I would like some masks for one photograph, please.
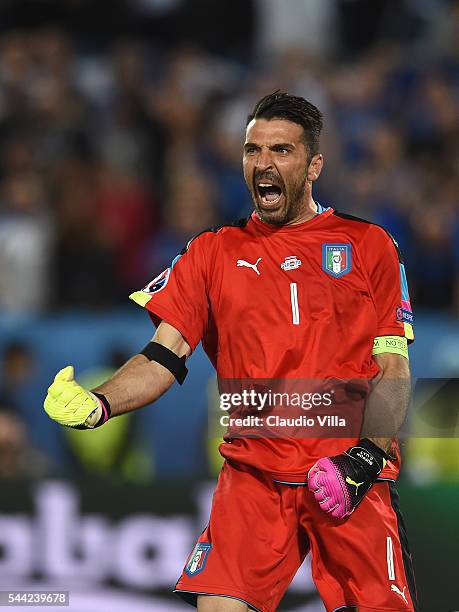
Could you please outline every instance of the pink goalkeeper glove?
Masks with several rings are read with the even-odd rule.
[[[308,487],[324,511],[330,513],[334,518],[341,519],[351,514],[371,487],[384,467],[388,456],[382,449],[366,438],[359,441],[358,445],[354,446],[337,456],[322,458],[308,471]]]

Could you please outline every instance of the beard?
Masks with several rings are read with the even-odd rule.
[[[284,189],[282,195],[280,208],[271,211],[266,209],[261,206],[257,190],[251,190],[251,194],[254,207],[260,218],[265,222],[273,225],[280,226],[291,223],[300,217],[305,205],[305,200],[307,180],[307,173],[305,172],[304,176],[292,185],[288,186],[284,184]]]

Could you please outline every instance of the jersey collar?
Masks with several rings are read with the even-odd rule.
[[[266,233],[295,232],[308,230],[310,227],[319,223],[330,216],[334,211],[332,207],[324,208],[318,205],[318,210],[322,210],[324,212],[319,212],[317,215],[306,221],[298,224],[277,226],[267,223],[260,218],[255,211],[252,212],[251,219],[258,228]]]

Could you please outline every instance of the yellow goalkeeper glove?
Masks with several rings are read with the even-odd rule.
[[[44,408],[48,415],[54,420],[65,426],[82,429],[98,427],[107,421],[110,416],[110,405],[104,396],[87,391],[74,380],[74,366],[67,366],[56,374],[54,381],[48,389],[48,393],[44,402]]]

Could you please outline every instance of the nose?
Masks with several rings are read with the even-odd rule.
[[[256,168],[261,171],[263,171],[273,167],[272,159],[270,150],[266,147],[262,147],[257,156],[256,163]]]

